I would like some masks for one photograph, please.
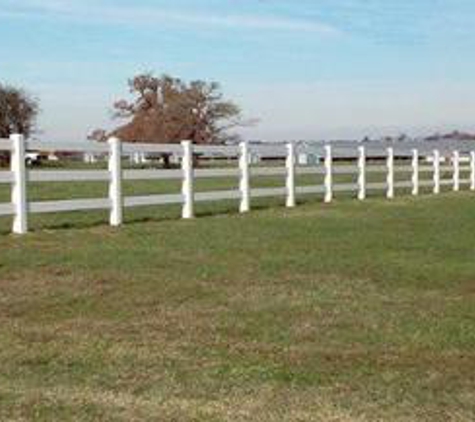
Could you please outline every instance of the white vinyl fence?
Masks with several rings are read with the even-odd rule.
[[[383,191],[389,199],[394,198],[398,189],[409,189],[413,195],[419,195],[421,187],[430,188],[435,195],[441,192],[441,187],[449,185],[455,192],[465,187],[475,191],[475,145],[462,145],[461,150],[453,151],[451,145],[432,143],[407,143],[391,144],[377,143],[357,144],[353,143],[311,144],[251,144],[244,142],[236,146],[201,146],[185,141],[180,144],[137,144],[123,143],[114,137],[107,143],[85,143],[78,145],[25,141],[22,135],[14,135],[7,139],[0,139],[0,152],[10,154],[11,171],[0,171],[0,184],[11,185],[11,203],[0,203],[0,216],[13,216],[13,233],[24,234],[28,232],[28,215],[34,213],[54,213],[70,211],[109,210],[111,226],[120,226],[123,222],[123,208],[155,205],[182,204],[182,217],[186,219],[194,218],[194,203],[234,199],[239,201],[239,209],[241,213],[250,212],[253,198],[282,197],[289,208],[297,206],[297,196],[321,194],[326,203],[332,202],[336,193],[351,192],[361,201],[366,199],[368,191]],[[79,152],[89,156],[99,155],[107,157],[109,170],[40,170],[30,169],[25,166],[25,150],[50,150]],[[28,201],[28,182],[85,182],[102,181],[109,183],[109,197],[105,198],[46,201]],[[181,180],[182,193],[139,196],[124,196],[122,183],[130,180]],[[124,157],[145,156],[149,154],[169,154],[180,160],[182,169],[123,169]],[[204,192],[196,192],[194,186],[198,178],[229,178],[237,178],[236,189]],[[194,168],[194,156],[201,156],[234,159],[238,166],[232,168]],[[282,176],[282,187],[262,188],[251,188],[251,178]],[[323,182],[299,187],[297,181],[300,175],[321,175]],[[337,175],[348,175],[353,183],[335,183]],[[378,173],[386,178],[384,182],[369,182],[370,176]],[[282,162],[281,166],[266,165],[266,159],[273,163]],[[403,174],[405,179],[400,182],[397,176]],[[253,166],[257,158],[262,166]],[[448,171],[451,179],[442,178]],[[309,161],[310,156],[319,158]]]

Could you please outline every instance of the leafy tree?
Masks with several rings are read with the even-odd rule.
[[[130,94],[134,97],[133,101],[123,100],[115,102],[113,117],[118,120],[125,120],[126,122],[109,134],[102,130],[97,130],[92,133],[90,139],[103,140],[109,135],[117,136],[126,142],[174,143],[184,140],[190,140],[197,144],[213,144],[222,143],[236,136],[231,133],[231,129],[244,124],[241,118],[241,109],[233,102],[225,99],[218,83],[199,80],[188,83],[180,79],[167,75],[157,77],[152,74],[141,74],[128,81]]]

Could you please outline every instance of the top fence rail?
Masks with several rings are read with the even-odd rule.
[[[348,141],[313,142],[293,142],[296,154],[306,154],[321,157],[325,156],[325,146],[331,144],[334,158],[358,158],[358,147],[365,147],[367,158],[384,157],[389,147],[393,149],[397,157],[404,158],[410,158],[415,148],[423,155],[431,154],[434,150],[438,150],[442,154],[448,154],[457,149],[461,154],[467,154],[475,149],[475,141],[456,141],[442,140],[440,141],[407,141],[395,142],[373,141],[366,142]],[[83,153],[108,154],[110,149],[107,143],[84,142],[80,143],[54,142],[31,140],[26,143],[26,150],[43,151],[49,152],[56,151]],[[173,155],[181,157],[184,149],[178,144],[129,143],[125,141],[122,145],[122,151],[124,155],[130,155],[138,153],[155,155]],[[287,143],[252,143],[248,144],[250,154],[263,158],[285,158],[287,154]],[[237,157],[239,153],[239,145],[194,145],[192,150],[195,154],[213,157]],[[12,142],[8,139],[0,139],[0,150],[11,150]]]
[[[171,154],[182,155],[182,148],[180,144],[156,144],[132,143],[124,142],[122,147],[123,153],[127,154],[134,153],[148,153],[167,154]]]
[[[55,142],[51,142],[32,140],[26,142],[26,150],[51,151],[80,152],[103,153],[109,153],[109,147],[107,143],[82,142],[80,143]]]

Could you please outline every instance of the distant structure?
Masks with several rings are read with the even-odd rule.
[[[453,132],[446,134],[434,134],[423,139],[426,141],[475,141],[475,134],[472,134],[464,132],[457,131],[453,131]]]

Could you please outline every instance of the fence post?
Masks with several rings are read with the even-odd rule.
[[[12,233],[19,234],[26,234],[28,231],[28,207],[26,185],[25,145],[25,139],[23,135],[11,135],[10,140],[12,141],[11,162],[11,172],[13,173],[12,196],[12,202],[14,210],[13,225]]]
[[[395,195],[394,182],[394,150],[391,146],[387,151],[387,198],[389,199],[393,199]]]
[[[475,151],[472,151],[470,154],[470,169],[471,167],[470,176],[470,189],[473,191],[475,191]]]
[[[366,150],[364,146],[360,146],[358,149],[358,199],[362,201],[366,199]]]
[[[110,219],[110,225],[115,227],[120,226],[123,222],[123,208],[122,185],[122,146],[120,140],[114,137],[108,140],[110,150],[108,164],[109,174],[110,172],[109,194],[109,198],[111,202]]]
[[[11,195],[11,199],[14,209],[14,215],[12,232],[16,234],[26,234],[28,230],[27,199],[27,189],[26,185],[27,179],[25,160],[25,139],[23,135],[15,134],[10,136],[10,140],[12,141],[11,162],[11,171],[13,175],[13,179]]]
[[[250,200],[251,196],[250,187],[250,157],[249,146],[248,142],[244,141],[239,144],[239,158],[240,180],[239,188],[241,197],[240,206],[240,212],[245,213],[250,211]]]
[[[415,196],[419,195],[419,153],[417,149],[413,149],[412,152],[412,195]]]
[[[453,190],[456,192],[460,190],[460,155],[459,151],[454,151],[452,161],[453,159]]]
[[[296,176],[295,172],[296,168],[296,156],[295,145],[292,141],[287,144],[287,151],[286,168],[287,170],[286,187],[287,192],[286,205],[288,208],[292,208],[296,206]]]
[[[182,217],[184,219],[192,219],[194,216],[194,185],[193,154],[193,146],[191,141],[182,141],[183,154],[182,161],[183,180],[182,187],[183,202]]]
[[[325,160],[324,164],[325,170],[325,178],[324,182],[325,190],[325,197],[324,199],[325,203],[330,203],[333,199],[333,162],[332,149],[331,145],[325,145]]]
[[[434,150],[433,155],[433,164],[434,168],[433,173],[433,180],[434,184],[433,193],[435,194],[439,194],[440,192],[440,151],[438,150]]]

